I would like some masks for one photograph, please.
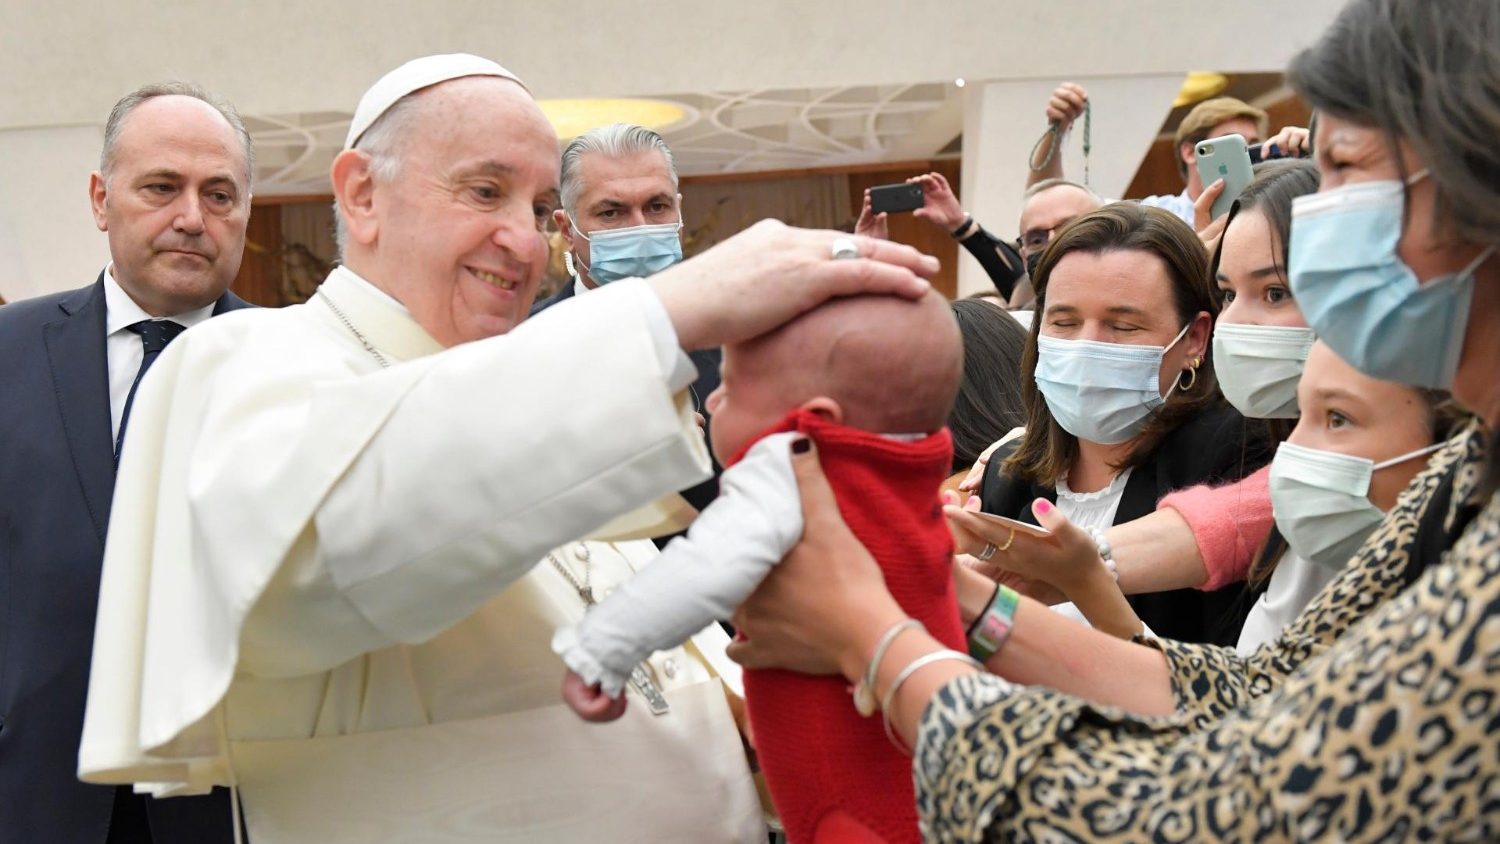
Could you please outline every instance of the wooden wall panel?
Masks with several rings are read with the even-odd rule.
[[[263,307],[279,307],[285,305],[282,294],[282,272],[280,254],[282,245],[281,222],[281,209],[280,205],[256,203],[253,207],[248,226],[246,247],[238,275],[231,286],[231,290],[248,302]]]
[[[941,267],[933,283],[936,289],[951,300],[957,294],[957,260],[972,260],[947,233],[909,213],[897,213],[888,216],[889,235],[891,240],[907,244],[939,259]],[[851,220],[857,219],[864,191],[875,186],[903,181],[909,177],[932,171],[939,172],[947,179],[957,195],[959,190],[960,161],[956,159],[944,159],[900,166],[896,169],[851,171],[848,176]]]

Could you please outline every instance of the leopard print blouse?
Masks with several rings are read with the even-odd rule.
[[[1017,686],[992,675],[965,675],[942,688],[922,716],[914,770],[923,835],[935,841],[1297,841],[1500,840],[1500,589],[1500,493],[1483,502],[1477,492],[1485,460],[1484,436],[1477,425],[1434,458],[1356,557],[1281,637],[1245,659],[1209,646],[1165,644],[1181,710],[1174,716],[1148,719],[1041,688]],[[1438,565],[1430,566],[1410,589],[1403,588],[1418,522],[1446,478],[1452,485],[1450,521],[1462,505],[1482,507]]]

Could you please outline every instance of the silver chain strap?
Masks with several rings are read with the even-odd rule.
[[[584,601],[586,605],[593,606],[596,602],[591,585],[591,577],[592,571],[590,563],[591,553],[585,545],[580,544],[575,554],[583,565],[583,578],[581,582],[565,564],[551,550],[547,554],[547,558],[559,573],[575,590]]]
[[[323,290],[320,286],[317,292],[340,321],[375,359],[382,368],[389,368],[390,364],[387,360],[366,338],[352,323],[343,312]]]

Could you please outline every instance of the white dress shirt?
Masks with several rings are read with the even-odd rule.
[[[128,330],[129,326],[143,320],[156,319],[141,308],[119,285],[113,276],[112,265],[104,271],[104,290],[106,309],[106,343],[112,428],[110,437],[117,438],[127,397],[138,373],[144,354],[143,345],[139,335]],[[212,304],[206,307],[168,317],[172,321],[189,328],[210,318],[214,308]]]
[[[1191,227],[1195,222],[1195,213],[1194,202],[1185,188],[1182,193],[1175,195],[1166,194],[1149,196],[1138,201],[1141,205],[1158,208],[1165,210],[1179,217]]]
[[[1265,591],[1254,604],[1243,625],[1235,650],[1243,657],[1255,652],[1261,645],[1277,639],[1285,627],[1295,620],[1324,587],[1339,574],[1339,570],[1308,561],[1289,549],[1282,556],[1271,575]]]
[[[1094,529],[1105,530],[1114,524],[1116,515],[1133,467],[1118,473],[1105,488],[1089,493],[1075,493],[1068,486],[1065,479],[1060,479],[1056,485],[1057,499],[1056,508],[1075,525],[1085,530]],[[1051,606],[1053,611],[1084,624],[1090,623],[1071,601]]]

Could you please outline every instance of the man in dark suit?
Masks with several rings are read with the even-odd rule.
[[[553,216],[567,247],[564,259],[572,280],[550,297],[534,304],[529,314],[533,316],[558,303],[620,278],[647,276],[681,260],[681,198],[671,150],[658,133],[638,125],[619,123],[593,129],[573,139],[563,151],[561,170],[561,207]],[[699,376],[691,387],[696,410],[711,424],[705,404],[708,396],[719,386],[721,353],[717,348],[689,352]],[[713,477],[680,493],[690,504],[700,511],[717,496],[720,467],[715,461]]]
[[[134,391],[162,348],[183,330],[210,317],[247,305],[227,291],[241,263],[250,209],[251,153],[249,136],[232,107],[194,86],[172,83],[142,87],[116,104],[106,125],[100,169],[91,175],[90,194],[97,226],[108,235],[111,259],[93,285],[0,306],[0,636],[0,842],[179,842],[196,844],[233,840],[228,792],[160,800],[135,795],[131,789],[84,785],[76,776],[102,559],[119,448],[125,439]]]

